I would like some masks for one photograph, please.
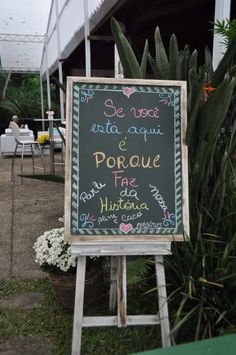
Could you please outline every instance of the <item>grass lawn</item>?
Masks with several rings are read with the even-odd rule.
[[[37,340],[50,339],[52,343],[52,354],[63,355],[71,354],[72,327],[73,321],[73,312],[63,309],[54,298],[48,279],[42,279],[1,281],[0,290],[0,298],[6,298],[14,294],[29,292],[42,292],[44,295],[44,301],[41,307],[29,310],[0,308],[0,344],[12,336],[18,336],[20,337],[29,336]],[[83,328],[82,337],[82,354],[126,354],[160,347],[160,330],[159,326],[130,326],[126,328],[108,327]],[[146,314],[155,313],[155,295],[151,296],[144,296],[143,294],[146,290],[140,286],[128,288],[128,314]],[[96,302],[85,307],[84,315],[104,315],[109,314],[108,309],[108,296],[107,294]]]

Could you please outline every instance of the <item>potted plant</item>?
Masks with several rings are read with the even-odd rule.
[[[73,308],[74,304],[75,287],[76,279],[76,257],[71,255],[71,244],[64,240],[64,227],[60,228],[56,228],[46,231],[40,236],[38,238],[33,247],[36,254],[35,262],[37,263],[42,271],[47,272],[50,280],[55,298],[66,308]],[[103,274],[101,258],[94,256],[87,258],[86,278],[85,285],[85,303],[91,303],[96,299],[103,294]]]

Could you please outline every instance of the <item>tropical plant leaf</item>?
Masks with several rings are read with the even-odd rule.
[[[152,57],[150,53],[148,55],[148,59],[150,64],[155,78],[157,79],[161,79],[162,75],[158,67],[157,66],[155,59]]]
[[[130,78],[143,78],[141,69],[140,69],[138,61],[128,41],[124,35],[118,22],[112,17],[111,20],[111,27],[113,36],[117,46],[117,48],[123,68],[125,77]]]
[[[212,75],[213,75],[212,56],[210,50],[206,45],[205,50],[205,64],[208,76],[208,80],[211,84]]]
[[[212,83],[210,84],[214,87],[217,87],[222,81],[224,78],[226,73],[230,67],[234,64],[236,53],[236,36],[230,43],[228,48],[227,49],[225,54],[222,58],[217,68],[213,74],[212,79]]]
[[[208,138],[211,143],[216,139],[216,135],[222,122],[225,118],[228,111],[232,96],[235,85],[235,80],[230,78],[228,74],[223,81],[217,89],[208,100],[201,111],[199,118],[199,127],[198,131],[199,137],[204,139]]]
[[[159,27],[157,25],[154,36],[155,42],[156,62],[156,64],[161,74],[161,78],[159,79],[164,79],[168,78],[169,64],[165,48],[163,44],[161,36]]]
[[[198,54],[197,50],[195,49],[192,53],[189,60],[189,72],[191,69],[195,69],[195,71],[197,70],[197,66]]]
[[[196,306],[189,311],[181,320],[177,322],[171,330],[171,332],[172,334],[176,332],[183,324],[191,319],[193,313],[198,309],[198,305]]]
[[[148,39],[147,41],[146,39],[145,44],[142,57],[141,64],[140,66],[142,74],[142,78],[145,78],[146,76],[147,61],[148,55]]]
[[[194,67],[189,72],[189,85],[188,106],[188,110],[189,116],[187,129],[186,136],[186,141],[189,146],[191,146],[195,140],[196,136],[195,133],[196,127],[197,117],[202,99],[203,87],[205,79],[205,76],[203,76],[200,79]]]
[[[177,39],[175,35],[173,34],[172,33],[169,44],[169,66],[168,79],[173,80],[180,80],[181,78],[180,65],[180,61],[178,45]]]
[[[183,50],[181,51],[180,52],[180,60],[181,72],[181,76],[182,80],[184,80],[188,81],[189,73],[189,67],[190,51],[188,45],[185,45]]]

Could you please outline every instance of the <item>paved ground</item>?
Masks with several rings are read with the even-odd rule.
[[[42,275],[34,261],[34,252],[32,248],[38,236],[47,230],[58,227],[63,227],[58,218],[63,216],[64,212],[64,185],[59,183],[50,182],[46,182],[30,179],[23,179],[23,184],[21,184],[21,178],[16,174],[20,173],[20,158],[17,158],[15,167],[16,175],[14,184],[10,181],[11,161],[11,157],[0,158],[0,280],[13,277],[30,278]],[[30,156],[24,159],[24,173],[32,173],[32,164]],[[50,164],[49,157],[46,157],[46,169],[48,173],[50,169]],[[62,174],[61,167],[56,165],[56,173]],[[60,160],[60,153],[55,156],[55,161]],[[37,165],[41,162],[37,158]]]
[[[33,245],[36,240],[43,232],[52,228],[60,227],[63,225],[57,220],[64,215],[64,185],[58,183],[41,181],[30,179],[23,179],[23,184],[21,184],[21,178],[16,175],[20,173],[20,158],[16,159],[15,170],[16,174],[14,183],[10,181],[11,167],[12,157],[0,158],[0,280],[14,278],[32,278],[44,275],[39,269],[37,265],[34,261],[34,256]],[[0,344],[0,355],[44,355],[51,354],[51,339],[45,339],[40,342],[28,336],[22,338],[13,336],[5,342]],[[15,295],[7,299],[0,299],[0,307],[9,308],[13,308],[30,309],[36,307],[40,307],[43,295],[39,293],[29,293],[21,295]],[[29,156],[24,159],[24,173],[32,173],[32,162]],[[50,172],[50,159],[46,156],[46,171]],[[60,166],[56,166],[56,173],[61,175],[62,173]],[[55,157],[55,161],[59,161],[61,155],[58,153]],[[40,161],[37,157],[35,165],[40,165]]]

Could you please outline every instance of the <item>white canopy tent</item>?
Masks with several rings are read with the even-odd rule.
[[[60,82],[63,82],[62,67],[62,61],[69,56],[76,47],[85,39],[86,57],[86,75],[90,75],[90,58],[88,34],[103,18],[115,4],[125,0],[18,0],[0,0],[0,71],[7,72],[33,72],[40,73],[41,78],[47,78],[48,98],[48,108],[51,109],[50,94],[49,75],[58,69]],[[231,0],[215,0],[215,19],[230,18],[230,12]],[[214,65],[219,61],[222,54],[222,49],[220,45],[221,38],[217,35],[214,39],[213,57]],[[64,101],[62,89],[60,95],[61,118],[64,120]],[[44,111],[42,107],[42,118]]]
[[[51,109],[49,74],[58,69],[60,82],[63,82],[62,68],[62,59],[68,57],[71,53],[85,37],[84,32],[86,26],[88,32],[90,23],[91,29],[100,21],[118,0],[15,0],[0,0],[0,71],[5,72],[12,72],[25,73],[30,72],[39,73],[41,78],[47,78],[48,103],[48,109]],[[62,90],[60,90],[60,97],[61,119],[64,120],[64,99]],[[87,52],[87,68],[90,66],[90,59]],[[83,25],[85,16],[87,20],[87,26]],[[42,105],[42,118],[44,118],[44,110]],[[86,46],[87,50],[88,53],[90,46]]]
[[[42,54],[45,36],[51,4],[51,0],[40,0],[42,1],[30,0],[0,0],[0,46],[1,70],[7,72],[40,72]]]

